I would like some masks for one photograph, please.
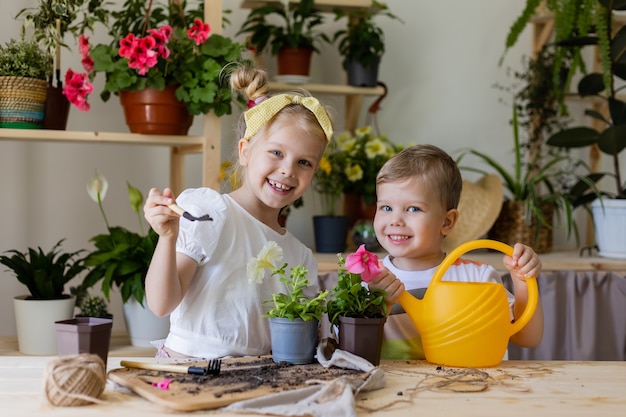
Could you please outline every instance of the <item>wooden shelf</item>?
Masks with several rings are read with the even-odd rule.
[[[315,8],[323,12],[332,12],[336,8],[340,8],[346,11],[369,8],[372,4],[370,0],[315,0]],[[276,3],[281,3],[281,0],[243,0],[240,5],[241,8],[248,9],[256,8],[267,4]],[[300,2],[300,0],[289,0],[289,4],[296,4]]]

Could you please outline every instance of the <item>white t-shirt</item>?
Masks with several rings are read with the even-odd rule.
[[[388,359],[425,359],[420,335],[413,322],[398,304],[393,307],[384,327],[384,338],[381,358]],[[469,282],[494,282],[502,284],[500,274],[490,265],[463,259],[459,259],[448,268],[442,277],[442,281]],[[383,265],[389,269],[398,279],[404,283],[405,289],[418,298],[422,298],[429,285],[437,267],[421,271],[409,271],[396,268],[392,263],[389,255],[383,259]],[[507,296],[512,316],[512,308],[514,301],[514,295],[507,291]]]
[[[287,262],[290,268],[300,264],[309,270],[308,278],[312,285],[307,292],[307,296],[317,292],[317,263],[311,250],[287,231],[281,235],[252,216],[229,196],[207,188],[185,190],[177,199],[177,203],[194,215],[210,214],[214,221],[192,222],[181,218],[176,250],[198,261],[198,268],[190,286],[182,301],[170,315],[170,332],[164,344],[167,348],[186,355],[205,358],[269,354],[271,347],[268,320],[262,316],[270,308],[261,302],[271,299],[274,292],[286,292],[285,285],[267,271],[263,284],[249,283],[246,271],[248,261],[257,255],[267,241],[273,240],[283,249],[284,255],[282,262]]]

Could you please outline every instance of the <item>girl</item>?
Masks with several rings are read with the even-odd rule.
[[[304,194],[311,182],[323,153],[332,135],[332,126],[328,113],[316,98],[285,94],[268,97],[268,77],[264,71],[250,68],[238,68],[231,75],[231,88],[248,97],[248,109],[240,116],[238,150],[240,187],[226,195],[208,188],[187,189],[175,201],[194,215],[210,214],[214,221],[193,222],[182,218],[167,206],[175,202],[171,189],[151,189],[144,207],[145,218],[160,237],[146,278],[146,296],[149,308],[158,316],[170,315],[170,332],[156,356],[184,356],[208,358],[270,354],[269,326],[263,318],[264,310],[261,300],[270,299],[272,293],[285,291],[284,284],[275,279],[265,279],[262,285],[248,282],[246,268],[247,261],[257,255],[267,240],[274,240],[284,249],[284,261],[291,265],[301,264],[308,269],[310,276],[317,277],[317,264],[312,252],[278,224],[278,215],[281,208],[292,203]]]

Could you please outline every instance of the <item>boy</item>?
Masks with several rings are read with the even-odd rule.
[[[395,304],[400,294],[406,289],[421,299],[435,271],[446,255],[441,248],[444,238],[453,230],[459,214],[457,208],[461,194],[462,180],[460,172],[455,162],[447,153],[432,145],[417,145],[403,150],[388,161],[381,169],[377,177],[377,208],[374,220],[375,233],[380,244],[388,253],[383,262],[385,269],[377,278],[369,283],[370,288],[380,288],[387,292],[386,301],[390,307]],[[385,325],[385,339],[381,356],[386,359],[424,359],[424,354],[419,333],[407,314],[397,308],[390,308],[390,314]],[[513,319],[519,317],[526,306],[528,294],[525,278],[539,275],[541,268],[540,257],[529,247],[517,242],[512,257],[504,256],[503,262],[513,278],[514,294],[508,294]],[[492,266],[459,259],[446,272],[442,280],[455,281],[489,281],[501,283],[500,275]],[[521,331],[511,337],[511,341],[521,346],[534,347],[541,341],[543,330],[543,311],[539,301],[533,317]]]

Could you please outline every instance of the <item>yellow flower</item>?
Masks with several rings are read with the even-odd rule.
[[[383,141],[378,138],[376,138],[369,142],[365,146],[365,152],[368,159],[373,159],[379,155],[386,155],[390,149]]]
[[[344,152],[350,154],[356,147],[357,142],[355,138],[350,137],[349,139],[337,143],[337,150],[340,152]]]
[[[330,175],[332,171],[332,166],[330,162],[327,157],[324,156],[320,161],[319,165],[319,169],[325,173],[326,175]]]
[[[253,257],[247,264],[247,275],[250,283],[262,284],[265,273],[265,269],[273,270],[275,267],[274,262],[282,260],[283,256],[283,250],[275,241],[268,241],[259,253],[257,257]]]
[[[346,178],[347,177],[349,181],[354,182],[361,180],[363,177],[363,170],[360,165],[353,165],[345,169]]]
[[[356,136],[359,138],[361,138],[367,135],[371,134],[372,128],[371,126],[364,126],[360,128],[357,128],[355,131]]]

